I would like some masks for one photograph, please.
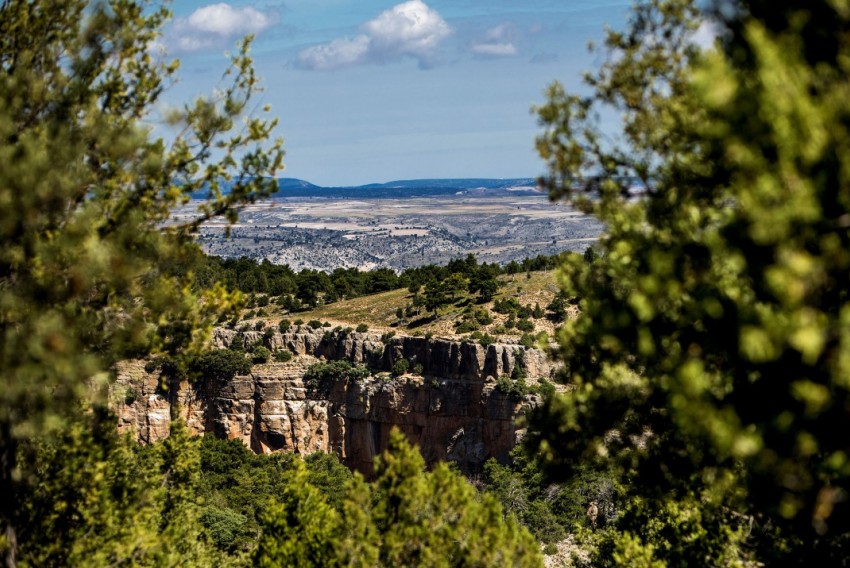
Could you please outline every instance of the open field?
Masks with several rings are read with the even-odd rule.
[[[354,267],[365,269],[384,267],[399,269],[431,263],[443,264],[452,259],[474,252],[480,261],[504,263],[540,254],[553,254],[567,250],[582,251],[595,241],[603,229],[596,220],[559,203],[553,204],[543,195],[512,195],[463,194],[427,198],[377,199],[335,199],[312,197],[274,199],[252,205],[245,209],[228,237],[224,223],[210,223],[202,228],[198,239],[205,252],[228,257],[246,256],[279,264],[288,264],[296,270],[307,268],[331,271],[338,267]]]

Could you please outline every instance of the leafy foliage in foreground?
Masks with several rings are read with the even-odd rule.
[[[302,465],[298,467],[279,504],[269,508],[262,518],[264,528],[255,559],[259,566],[466,566],[542,566],[542,560],[533,537],[511,518],[503,519],[501,507],[493,497],[478,494],[467,481],[444,464],[439,464],[430,472],[424,472],[424,461],[416,449],[407,444],[399,432],[391,434],[389,451],[376,462],[374,482],[367,484],[357,475],[349,486],[341,511],[326,503],[321,492],[307,482],[307,470]]]
[[[3,374],[0,409],[0,521],[4,524],[0,547],[7,566],[16,565],[16,517],[41,472],[18,458],[59,432],[69,431],[94,397],[101,396],[112,365],[119,360],[158,352],[175,353],[202,351],[213,323],[238,304],[238,297],[219,286],[200,289],[189,275],[176,270],[196,252],[191,235],[201,222],[221,215],[234,222],[239,206],[276,191],[275,174],[282,166],[281,140],[269,141],[277,121],[245,116],[259,88],[245,41],[235,53],[220,92],[168,112],[167,121],[182,133],[169,143],[154,137],[148,125],[160,108],[160,95],[173,79],[178,64],[155,56],[150,52],[169,13],[162,7],[134,0],[90,1],[7,0],[0,3],[0,204],[0,368]],[[208,195],[191,218],[171,223],[171,211],[202,187]],[[110,459],[111,454],[92,448],[92,458]],[[231,182],[228,195],[220,191],[224,182]]]
[[[420,453],[395,432],[391,437],[390,450],[377,463],[374,482],[368,483],[327,454],[314,454],[303,459],[292,454],[256,455],[238,441],[189,437],[183,423],[172,423],[170,438],[151,446],[141,446],[117,435],[113,416],[92,416],[90,424],[78,424],[53,442],[33,449],[26,460],[40,471],[40,484],[26,495],[26,506],[15,514],[20,539],[17,560],[21,566],[79,565],[109,565],[127,563],[143,566],[181,565],[190,566],[541,566],[535,539],[512,519],[503,520],[502,509],[494,498],[480,494],[461,476],[443,464],[426,473]]]
[[[565,324],[560,342],[573,392],[553,399],[537,415],[531,443],[559,475],[568,477],[580,465],[614,469],[631,494],[618,524],[620,531],[599,562],[636,566],[739,565],[756,562],[787,565],[834,565],[850,558],[850,444],[848,440],[850,391],[850,109],[847,105],[850,15],[845,2],[750,1],[709,2],[719,36],[716,48],[701,53],[691,39],[698,25],[695,3],[684,0],[654,0],[639,5],[628,31],[607,36],[612,58],[588,79],[594,94],[574,97],[555,84],[539,114],[545,129],[537,144],[550,169],[552,197],[567,196],[608,226],[599,258],[590,263],[567,258],[561,276],[568,295],[581,298],[581,317]],[[603,106],[614,107],[623,117],[622,148],[604,143],[593,118]],[[643,181],[648,193],[638,200],[629,195],[629,182],[636,177]]]

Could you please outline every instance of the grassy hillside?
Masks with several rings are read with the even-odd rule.
[[[327,322],[333,326],[354,327],[365,323],[371,331],[392,332],[409,335],[432,334],[439,337],[462,337],[477,332],[501,339],[520,339],[525,333],[535,335],[545,332],[551,337],[558,324],[550,319],[552,314],[546,310],[558,291],[554,271],[545,271],[499,276],[500,288],[493,301],[478,304],[474,296],[459,294],[454,303],[439,309],[437,317],[423,308],[416,313],[412,305],[414,294],[402,289],[335,302],[306,311],[289,314],[277,305],[270,305],[264,308],[266,315],[257,318],[253,310],[245,310],[241,325],[255,326],[259,322],[274,326],[282,319]],[[544,312],[527,318],[533,328],[527,323],[520,324],[525,330],[519,329],[508,320],[518,323],[524,318],[496,312],[494,307],[499,301],[514,298],[520,306],[534,308],[538,306]],[[409,314],[399,318],[396,313],[400,310]],[[458,328],[465,321],[465,326]]]

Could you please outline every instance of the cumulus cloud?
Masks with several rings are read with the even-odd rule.
[[[361,26],[361,34],[354,37],[337,39],[332,42],[311,47],[301,51],[296,58],[296,64],[300,67],[308,69],[327,70],[359,64],[387,62],[397,60],[407,56],[417,59],[421,67],[430,66],[441,42],[452,33],[452,29],[439,14],[420,0],[411,0],[392,7]]]
[[[370,48],[370,38],[364,35],[360,35],[353,38],[341,38],[328,43],[309,48],[299,53],[296,60],[299,66],[321,70],[327,70],[359,63],[365,60],[368,56]]]
[[[503,23],[487,31],[483,38],[479,41],[471,44],[471,51],[477,55],[487,57],[506,57],[516,55],[518,51],[516,45],[516,40],[517,34],[515,26],[510,23]]]
[[[187,18],[177,18],[166,36],[166,42],[178,51],[193,51],[226,45],[230,40],[249,34],[256,34],[274,25],[277,20],[277,15],[260,11],[252,7],[235,7],[223,2],[205,6],[197,9]]]

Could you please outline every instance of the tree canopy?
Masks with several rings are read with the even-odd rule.
[[[531,444],[559,476],[568,477],[577,464],[595,463],[625,484],[631,499],[621,517],[607,562],[640,566],[765,563],[791,565],[846,562],[850,517],[850,443],[845,433],[850,425],[850,303],[850,108],[847,104],[850,51],[850,9],[842,2],[761,1],[709,2],[701,16],[689,0],[652,0],[638,5],[626,31],[607,34],[608,62],[587,77],[591,95],[572,95],[555,83],[538,112],[543,129],[536,146],[550,168],[546,182],[554,198],[567,198],[602,219],[607,229],[594,263],[568,258],[560,273],[567,294],[580,298],[581,316],[565,324],[560,340],[566,380],[575,385],[570,394],[552,399],[537,413]],[[694,38],[702,17],[710,20],[715,44],[701,51]],[[622,116],[622,131],[613,135],[599,126],[604,107]]]
[[[174,78],[178,62],[160,59],[152,48],[169,13],[164,8],[133,0],[89,1],[4,0],[0,5],[0,333],[3,386],[0,393],[0,513],[5,530],[0,545],[9,566],[15,566],[17,536],[13,519],[38,478],[18,457],[27,446],[66,428],[82,409],[101,398],[114,361],[152,352],[180,353],[201,350],[213,322],[238,299],[218,286],[195,293],[191,274],[179,274],[170,268],[195,250],[192,232],[206,219],[222,215],[233,221],[240,205],[275,191],[274,175],[282,166],[281,140],[270,140],[277,120],[260,118],[253,106],[258,87],[245,41],[232,59],[218,94],[160,113],[162,93]],[[204,189],[209,196],[187,222],[171,222],[172,209],[188,201],[189,192]],[[153,134],[152,124],[163,121],[180,133],[169,142]]]

